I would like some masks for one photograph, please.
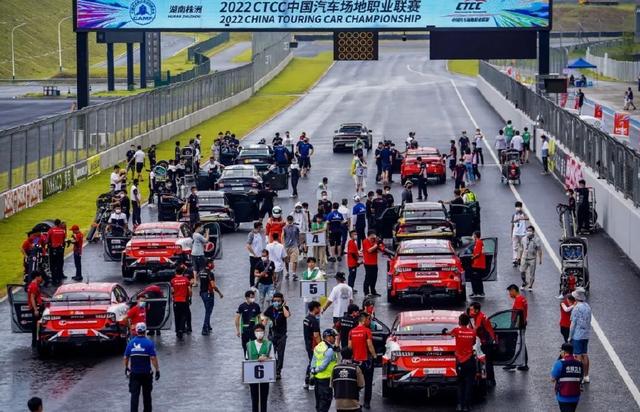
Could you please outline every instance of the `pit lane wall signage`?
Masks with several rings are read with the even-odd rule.
[[[565,186],[571,188],[577,188],[579,180],[584,179],[584,176],[581,164],[571,155],[567,153],[560,147],[556,143],[555,139],[549,139],[549,152],[548,167]]]
[[[47,198],[59,192],[66,190],[75,184],[75,178],[76,170],[75,166],[71,166],[43,178],[42,180],[43,186],[42,190],[43,198]]]
[[[2,218],[7,218],[25,209],[35,206],[43,200],[43,183],[42,179],[37,179],[28,183],[6,192],[0,197],[0,202],[2,214]]]
[[[142,30],[253,30],[257,29],[278,30],[385,29],[425,29],[429,28],[448,29],[534,29],[543,30],[551,28],[550,9],[550,0],[260,0],[238,1],[208,0],[75,0],[76,29],[80,31],[131,29]]]

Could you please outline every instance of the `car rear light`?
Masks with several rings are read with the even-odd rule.
[[[412,357],[414,356],[414,352],[404,351],[393,351],[392,353],[391,351],[391,356],[392,360],[397,358],[400,357]]]
[[[43,316],[42,317],[42,321],[46,322],[50,321],[59,320],[61,319],[61,316],[57,315],[45,315]]]

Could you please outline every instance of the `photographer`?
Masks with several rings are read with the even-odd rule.
[[[365,296],[372,295],[377,297],[382,296],[376,292],[376,286],[378,271],[378,252],[383,252],[385,248],[381,239],[376,236],[376,230],[369,230],[366,238],[362,243],[362,249],[361,251],[363,258],[365,270],[365,278],[363,286]]]

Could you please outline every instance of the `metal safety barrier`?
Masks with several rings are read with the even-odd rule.
[[[525,85],[518,82],[487,62],[481,60],[479,75],[490,84],[508,100],[532,119],[542,119],[541,127],[548,132],[596,173],[601,178],[605,179],[627,198],[632,200],[636,207],[640,207],[640,155],[631,148],[624,145],[608,134],[599,130],[583,121],[576,115],[560,107],[556,103],[537,93]]]

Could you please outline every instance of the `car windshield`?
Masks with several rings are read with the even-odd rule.
[[[414,256],[418,255],[423,256],[432,256],[430,255],[439,256],[452,256],[453,254],[450,249],[446,247],[426,246],[409,246],[405,247],[401,247],[398,252],[398,255],[403,256]]]
[[[222,178],[250,178],[254,177],[254,175],[253,170],[249,169],[225,169],[222,175]]]
[[[339,131],[341,133],[361,133],[362,131],[362,126],[354,125],[350,125],[346,126],[342,126]]]
[[[402,216],[406,219],[427,219],[446,220],[446,215],[444,210],[440,209],[426,209],[422,210],[418,209],[405,209]]]
[[[436,322],[434,323],[417,323],[405,325],[398,325],[394,331],[394,334],[398,336],[413,336],[418,335],[439,336],[446,336],[442,334],[443,329],[451,330],[456,327],[455,323]]]
[[[53,296],[51,300],[51,306],[83,305],[87,305],[88,302],[94,302],[107,303],[111,301],[110,293],[99,291],[75,291],[73,292],[64,292]]]
[[[242,157],[265,156],[269,156],[269,150],[265,148],[248,148],[242,150],[239,156]]]
[[[178,229],[162,228],[150,228],[146,229],[137,229],[132,236],[137,237],[165,237],[163,236],[172,237],[178,237],[179,232]]]

